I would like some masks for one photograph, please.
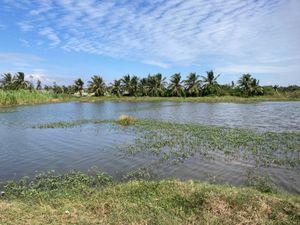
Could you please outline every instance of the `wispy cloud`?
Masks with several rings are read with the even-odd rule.
[[[0,30],[2,30],[6,29],[6,26],[5,25],[0,23]]]
[[[259,73],[272,73],[276,71],[285,72],[284,67],[277,65],[274,61],[282,61],[287,57],[295,59],[299,56],[300,46],[300,13],[300,0],[210,0],[151,0],[137,1],[125,0],[121,1],[113,0],[105,0],[101,1],[93,0],[80,1],[72,0],[6,0],[6,4],[10,4],[23,10],[22,21],[18,22],[21,29],[26,32],[36,32],[40,37],[48,39],[50,47],[59,47],[67,51],[82,52],[118,58],[128,58],[163,68],[167,68],[173,65],[201,65],[208,62],[233,73],[245,69]],[[295,62],[290,61],[288,66],[295,67]]]
[[[0,52],[0,61],[3,62],[25,62],[36,61],[40,61],[44,59],[40,57],[30,54],[15,53],[11,52]]]
[[[142,62],[149,65],[151,65],[159,67],[166,69],[170,67],[167,63],[159,62],[151,60],[146,60]]]
[[[46,27],[42,28],[39,32],[39,34],[48,38],[51,43],[49,44],[52,46],[54,46],[58,45],[61,41],[54,30],[51,28],[49,27]]]

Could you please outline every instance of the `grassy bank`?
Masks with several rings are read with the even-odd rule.
[[[0,106],[9,106],[18,105],[35,104],[48,103],[69,101],[88,102],[108,101],[123,102],[160,102],[164,101],[179,102],[192,102],[215,103],[219,102],[246,103],[251,103],[267,101],[300,101],[300,97],[297,95],[284,95],[264,96],[250,97],[248,98],[232,96],[224,96],[196,97],[190,97],[186,98],[174,97],[118,97],[114,96],[92,97],[75,97],[71,95],[63,94],[55,94],[50,92],[42,91],[33,91],[31,92],[27,90],[11,91],[6,91],[0,90]]]
[[[180,97],[128,97],[115,97],[115,96],[87,98],[86,100],[83,97],[82,101],[110,101],[131,102],[161,102],[165,101],[176,102],[191,102],[214,103],[251,103],[269,101],[300,101],[300,97],[296,97],[280,95],[275,95],[277,96],[266,96],[248,97],[226,96],[218,96],[196,97],[188,97],[184,98]]]
[[[0,90],[0,106],[8,106],[19,105],[36,104],[47,103],[56,102],[71,101],[75,99],[75,98],[69,95],[63,94],[56,94],[44,91],[31,91],[26,90],[10,91],[6,91]]]
[[[0,199],[0,224],[173,224],[290,224],[300,224],[300,197],[284,194],[270,194],[262,193],[250,188],[240,188],[187,181],[168,180],[154,181],[130,181],[118,183],[113,183],[109,177],[99,172],[93,176],[77,172],[71,172],[62,176],[56,176],[50,173],[38,176],[30,183],[25,179],[16,183],[11,183],[6,186],[5,193]]]

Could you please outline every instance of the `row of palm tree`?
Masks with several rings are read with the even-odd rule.
[[[190,73],[184,81],[180,73],[176,73],[170,77],[169,83],[166,82],[166,78],[159,73],[154,75],[149,75],[144,78],[138,78],[137,76],[125,75],[121,79],[115,80],[109,85],[106,85],[102,77],[95,74],[88,83],[87,89],[84,88],[84,81],[80,78],[75,80],[74,84],[69,86],[59,86],[55,83],[51,86],[44,85],[44,89],[48,91],[52,91],[56,93],[65,93],[72,94],[77,93],[81,96],[85,90],[97,96],[102,96],[107,94],[119,96],[146,96],[161,97],[166,96],[189,97],[216,95],[220,95],[224,94],[224,90],[234,90],[236,95],[250,96],[263,94],[263,88],[259,86],[259,81],[251,76],[250,74],[244,74],[238,81],[236,86],[232,81],[232,85],[220,85],[217,81],[220,75],[215,75],[213,71],[208,71],[206,76],[200,76],[195,73]],[[18,71],[14,76],[8,73],[2,75],[2,79],[0,81],[0,87],[3,89],[8,90],[29,89],[33,87],[32,83],[27,81],[26,82],[24,73]],[[41,90],[42,86],[40,81],[37,81],[36,88],[37,90]]]

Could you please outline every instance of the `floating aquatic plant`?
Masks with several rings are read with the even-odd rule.
[[[294,167],[300,165],[300,132],[285,133],[263,132],[258,133],[250,130],[199,125],[200,124],[182,124],[150,120],[139,120],[134,127],[137,136],[135,143],[128,147],[128,151],[131,155],[140,152],[148,152],[154,154],[161,160],[183,161],[194,155],[199,155],[203,157],[213,157],[213,152],[220,152],[228,159],[242,158],[248,160],[254,161],[258,165],[286,165]]]

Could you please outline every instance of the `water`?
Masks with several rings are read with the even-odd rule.
[[[154,158],[143,154],[129,157],[124,154],[122,148],[133,142],[134,138],[133,134],[126,129],[113,129],[109,124],[96,125],[88,124],[73,128],[61,129],[31,129],[33,125],[62,121],[68,121],[84,119],[116,119],[122,114],[131,115],[138,118],[150,118],[167,121],[173,121],[183,123],[194,123],[251,129],[258,131],[289,132],[294,131],[300,131],[300,102],[279,102],[248,104],[216,103],[159,102],[155,103],[131,103],[103,102],[101,103],[65,103],[18,107],[0,110],[0,181],[17,179],[24,175],[33,176],[37,171],[54,170],[62,173],[72,169],[87,170],[93,167],[106,172],[118,178],[130,171],[147,166],[156,161]],[[230,183],[236,185],[242,185],[246,182],[244,174],[247,169],[254,167],[250,163],[240,160],[226,161],[220,155],[214,160],[210,160],[198,158],[191,158],[184,163],[175,165],[165,164],[154,167],[153,172],[161,178],[172,178],[205,180],[222,183]],[[274,183],[283,189],[295,193],[300,193],[300,168],[287,169],[280,167],[262,168]]]

